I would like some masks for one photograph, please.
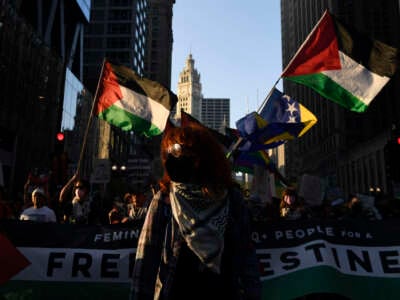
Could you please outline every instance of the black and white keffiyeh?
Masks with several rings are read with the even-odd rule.
[[[216,199],[205,197],[199,185],[172,182],[171,187],[170,198],[173,217],[177,223],[180,231],[188,246],[206,266],[215,272],[220,274],[220,268],[221,258],[224,247],[224,235],[226,227],[229,208],[227,198],[227,192],[224,192],[223,197]]]

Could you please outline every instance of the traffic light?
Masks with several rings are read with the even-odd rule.
[[[400,183],[400,136],[392,138],[389,142],[388,140],[388,142],[384,148],[385,163],[386,169],[386,173],[388,180],[388,181]]]
[[[62,185],[66,183],[67,179],[68,164],[69,160],[67,154],[65,150],[65,132],[58,132],[56,135],[55,145],[54,150],[54,154],[52,160],[52,171],[53,175],[52,176],[54,181],[56,185]]]
[[[64,146],[65,136],[63,132],[58,132],[56,135],[55,151],[56,155],[59,155],[64,152]]]
[[[58,132],[56,136],[57,141],[62,142],[64,141],[64,136],[65,138],[64,133],[60,132]]]

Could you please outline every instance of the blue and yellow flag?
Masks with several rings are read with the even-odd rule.
[[[243,151],[257,151],[257,150],[274,148],[284,143],[285,141],[294,139],[302,136],[317,122],[317,118],[305,107],[289,96],[284,94],[275,88],[274,89],[269,99],[259,113],[253,112],[247,115],[236,122],[237,128],[241,136],[246,141],[238,148]]]

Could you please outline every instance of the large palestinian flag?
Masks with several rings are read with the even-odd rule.
[[[99,94],[96,106],[96,114],[102,119],[126,131],[132,130],[138,133],[149,137],[161,134],[164,129],[171,110],[177,102],[177,98],[175,94],[157,82],[138,76],[135,72],[125,66],[112,64],[106,61],[104,64],[99,84]]]
[[[371,39],[341,24],[337,19],[326,11],[283,72],[281,76],[292,81],[305,85],[313,89],[324,97],[333,101],[354,112],[364,112],[370,103],[395,73],[398,62],[398,50],[379,41]]]
[[[251,236],[257,253],[262,287],[262,299],[275,300],[290,300],[298,298],[307,298],[311,294],[330,294],[329,299],[333,299],[332,294],[342,295],[335,299],[370,300],[382,299],[389,300],[399,300],[400,288],[400,219],[373,221],[347,219],[335,220],[321,219],[293,220],[272,220],[268,222],[253,221]],[[129,298],[131,278],[135,262],[137,241],[141,231],[141,223],[102,225],[86,225],[24,222],[0,220],[0,298],[41,300],[45,299],[104,300],[125,300]],[[329,298],[320,295],[319,299]]]

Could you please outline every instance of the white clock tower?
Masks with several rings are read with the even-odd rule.
[[[189,54],[185,66],[183,70],[179,75],[178,86],[177,90],[178,102],[176,106],[176,114],[175,118],[180,119],[180,114],[181,110],[185,110],[184,111],[200,121],[201,121],[201,102],[203,97],[201,91],[200,75],[194,66],[194,59],[192,58],[192,54]]]

